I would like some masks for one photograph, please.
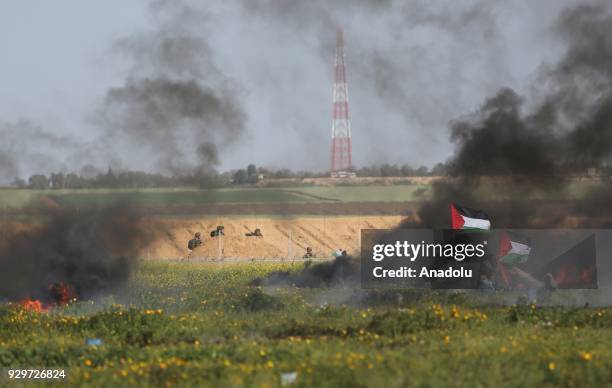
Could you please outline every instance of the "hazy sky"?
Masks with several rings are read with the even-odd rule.
[[[428,165],[447,159],[453,150],[447,135],[450,121],[477,109],[484,99],[506,85],[529,97],[538,93],[530,87],[540,67],[553,62],[564,50],[550,28],[560,11],[577,1],[452,1],[335,0],[151,1],[4,0],[0,4],[0,182],[37,171],[76,170],[89,163],[98,167],[134,168],[171,173],[216,159],[197,152],[202,143],[215,146],[220,170],[242,167],[249,163],[276,168],[327,170],[329,164],[333,53],[336,25],[344,27],[355,165],[386,162]]]

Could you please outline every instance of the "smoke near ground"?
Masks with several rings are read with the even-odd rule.
[[[61,283],[67,284],[74,288],[79,298],[88,298],[119,287],[127,281],[136,262],[138,253],[154,236],[146,235],[139,226],[138,219],[126,204],[103,208],[72,210],[59,209],[48,213],[44,222],[33,230],[15,232],[12,225],[10,230],[1,230],[3,238],[0,242],[0,295],[9,300],[18,300],[26,298],[43,299],[50,285]]]
[[[366,302],[371,294],[369,290],[361,289],[360,284],[361,268],[359,260],[349,256],[342,256],[330,261],[319,263],[306,262],[304,268],[296,272],[288,271],[275,271],[264,277],[254,279],[249,285],[255,287],[261,287],[268,292],[273,293],[275,288],[284,287],[293,287],[317,289],[312,301],[318,305],[340,305],[345,304],[358,305]]]
[[[354,284],[360,281],[360,269],[358,261],[348,256],[342,256],[328,262],[312,264],[309,263],[304,269],[296,273],[285,271],[274,272],[264,278],[254,279],[251,285],[256,286],[277,286],[281,285],[312,288],[333,286],[337,286],[342,283]]]

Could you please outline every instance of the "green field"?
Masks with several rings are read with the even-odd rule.
[[[41,193],[37,191],[33,190],[24,190],[14,189],[0,188],[0,209],[5,208],[19,208],[27,205],[36,201],[36,199],[40,197]]]
[[[218,189],[177,188],[173,189],[94,189],[72,190],[34,190],[0,189],[0,209],[15,208],[26,206],[40,206],[40,197],[49,197],[60,205],[71,206],[101,205],[122,202],[129,202],[135,206],[196,205],[225,204],[276,204],[354,202],[391,202],[424,201],[432,197],[433,190],[430,184],[399,184],[397,185],[362,185],[316,186],[277,188],[246,187]],[[609,183],[575,181],[568,184],[564,189],[558,188],[551,190],[537,190],[532,183],[523,186],[501,182],[483,183],[475,193],[483,199],[525,199],[574,199],[583,197],[589,190],[600,187]]]
[[[74,206],[105,205],[120,202],[128,202],[136,206],[165,206],[227,204],[281,204],[304,203],[365,202],[391,202],[424,201],[432,198],[433,190],[432,184],[404,184],[391,185],[357,185],[282,187],[276,188],[244,187],[217,189],[176,188],[136,189],[93,189],[71,190],[36,190],[0,189],[0,209],[17,208],[28,206],[40,206],[42,197],[48,197],[61,206]],[[482,183],[476,188],[475,194],[484,199],[578,199],[584,197],[590,190],[611,184],[607,182],[576,181],[546,189],[540,189],[530,181],[522,185],[501,180]]]
[[[7,368],[31,368],[64,369],[70,386],[313,386],[321,387],[398,386],[551,386],[606,386],[612,381],[612,309],[544,307],[527,304],[504,307],[485,307],[477,305],[475,295],[404,293],[401,299],[395,294],[376,294],[353,306],[324,304],[326,299],[337,297],[341,290],[285,288],[270,290],[246,286],[250,280],[274,269],[285,268],[296,270],[298,265],[264,264],[217,265],[205,264],[149,263],[143,265],[125,290],[92,302],[84,301],[46,313],[29,312],[9,304],[0,305],[0,367],[4,368],[1,382],[6,383]],[[101,339],[101,345],[88,346],[86,340],[92,338]]]
[[[48,196],[61,205],[72,206],[81,206],[91,204],[107,204],[128,201],[134,205],[154,206],[171,204],[176,205],[237,204],[262,203],[286,203],[347,202],[391,202],[417,200],[428,188],[418,185],[397,186],[351,186],[329,187],[284,188],[247,188],[225,189],[205,189],[201,190],[188,188],[174,189],[141,189],[137,190],[119,189],[102,189],[42,191],[7,189],[0,190],[0,208],[17,208],[32,204],[36,205],[38,200],[43,196]]]

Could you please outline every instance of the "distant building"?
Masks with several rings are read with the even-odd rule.
[[[331,177],[334,178],[356,178],[356,176],[357,176],[355,172],[343,171],[332,171],[331,173]]]

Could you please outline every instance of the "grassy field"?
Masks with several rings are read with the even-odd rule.
[[[118,189],[114,190],[102,189],[42,191],[7,189],[0,190],[0,208],[7,207],[16,208],[35,203],[43,196],[48,196],[61,205],[72,206],[81,206],[91,204],[105,204],[128,201],[134,205],[156,206],[169,204],[179,205],[232,204],[267,203],[271,204],[294,203],[339,202],[387,202],[408,201],[417,199],[428,189],[421,185],[399,185],[397,186],[353,186],[331,187],[281,188],[252,188],[218,189],[201,190],[188,188],[176,189],[142,189],[136,190]]]
[[[30,203],[36,200],[41,194],[40,192],[33,190],[22,190],[16,189],[0,188],[0,209],[5,208],[19,208],[25,206]]]
[[[6,303],[0,307],[0,368],[64,368],[70,386],[306,386],[329,387],[390,386],[604,386],[612,380],[612,309],[539,307],[527,304],[504,307],[479,307],[466,295],[405,294],[403,299],[375,294],[357,306],[322,304],[334,290],[284,288],[269,291],[247,286],[249,280],[275,269],[297,269],[297,265],[264,264],[208,265],[168,263],[149,263],[142,266],[129,286],[120,293],[92,302],[84,301],[46,313],[32,313]],[[101,345],[88,346],[87,339],[101,339]],[[8,383],[4,375],[0,382]]]
[[[383,185],[312,186],[308,187],[274,188],[255,188],[200,189],[188,188],[164,189],[95,189],[73,190],[44,190],[40,191],[11,189],[0,189],[0,208],[17,208],[29,205],[40,205],[42,197],[49,197],[60,205],[69,206],[101,205],[128,201],[135,206],[196,205],[225,204],[274,204],[360,202],[390,202],[423,201],[431,198],[433,190],[431,185],[422,184]],[[481,186],[477,194],[484,199],[490,198],[503,199],[523,198],[538,199],[574,199],[582,197],[589,190],[604,184],[596,182],[572,182],[564,190],[544,191],[533,190],[533,185],[529,186],[530,190],[514,185],[510,187],[502,182],[495,182]]]

